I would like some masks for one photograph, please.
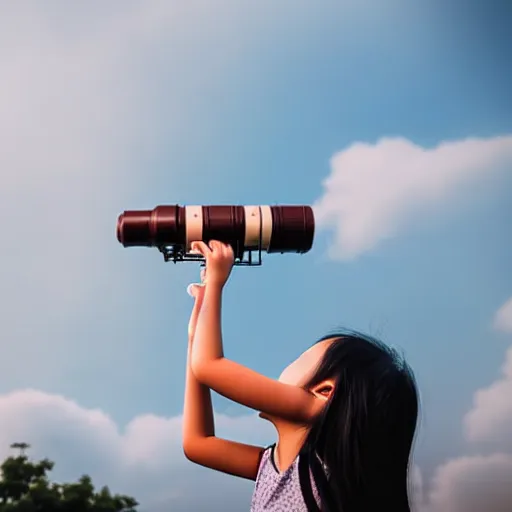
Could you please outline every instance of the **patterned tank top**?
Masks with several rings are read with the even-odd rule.
[[[299,455],[286,471],[279,472],[274,461],[274,444],[263,452],[258,471],[251,503],[251,512],[314,512],[320,510],[320,498],[311,472],[305,464],[300,464]],[[309,482],[305,479],[309,476]]]

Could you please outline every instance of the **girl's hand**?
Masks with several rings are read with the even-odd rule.
[[[205,259],[206,263],[207,278],[208,284],[212,284],[222,288],[225,284],[231,272],[234,262],[234,253],[231,246],[217,241],[210,241],[209,245],[203,242],[193,242],[191,246],[192,251],[202,254]]]

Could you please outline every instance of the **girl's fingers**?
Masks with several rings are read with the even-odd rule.
[[[212,252],[217,253],[221,251],[222,249],[222,244],[219,242],[215,240],[211,240],[209,243],[209,247],[211,248]]]
[[[198,297],[205,285],[201,284],[193,283],[194,284],[190,284],[187,288],[187,292],[191,297],[196,298]]]
[[[228,257],[232,254],[233,250],[230,244],[223,243],[219,241],[213,240],[211,241],[210,241],[209,245],[212,251],[212,253],[223,256],[224,257]]]
[[[196,241],[191,244],[191,252],[198,253],[202,255],[207,261],[212,257],[217,258],[221,257],[223,259],[234,259],[234,254],[232,246],[215,240],[211,240],[208,244],[202,241]]]
[[[187,288],[187,292],[191,297],[195,298],[197,292],[196,291],[196,285],[194,284],[189,284]]]
[[[201,254],[206,258],[211,252],[211,250],[209,246],[205,243],[201,241],[196,241],[191,243],[191,250],[195,252],[199,252]]]
[[[232,248],[231,245],[227,244],[222,244],[220,251],[222,255],[223,259],[230,260],[234,258],[234,253]]]
[[[217,250],[222,251],[231,249],[231,245],[215,240],[210,240],[208,244],[202,241],[196,241],[192,242],[191,247],[191,252],[198,252],[203,254]]]

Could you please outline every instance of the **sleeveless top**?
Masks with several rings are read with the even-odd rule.
[[[320,510],[320,497],[310,470],[299,455],[288,469],[282,473],[277,469],[274,459],[274,452],[275,444],[264,450],[259,466],[253,495],[251,503],[251,512],[315,512]],[[309,482],[306,481],[309,475]]]

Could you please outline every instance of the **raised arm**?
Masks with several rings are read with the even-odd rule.
[[[210,468],[247,479],[255,480],[263,448],[234,442],[215,437],[214,418],[210,390],[196,379],[190,367],[191,355],[195,329],[200,308],[203,301],[204,289],[200,287],[193,287],[195,302],[189,325],[189,338],[183,420],[183,448],[185,456],[193,462]]]
[[[207,277],[202,306],[199,313],[197,328],[192,348],[191,363],[193,373],[200,382],[224,396],[243,405],[270,415],[297,422],[309,423],[317,413],[319,405],[314,395],[299,387],[282,383],[264,376],[224,357],[222,341],[221,322],[222,291],[234,261],[232,249],[227,245],[212,241],[209,246],[201,242],[194,243],[194,248],[202,253],[206,259]]]

